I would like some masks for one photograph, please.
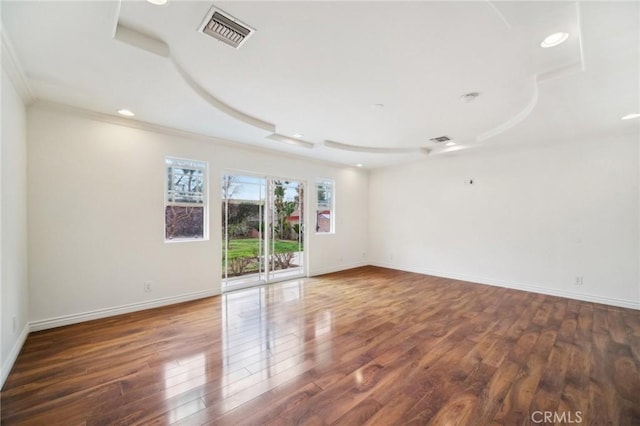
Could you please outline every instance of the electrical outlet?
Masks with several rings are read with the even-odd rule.
[[[152,282],[150,281],[145,281],[143,285],[143,288],[144,292],[148,293],[152,291]]]
[[[575,285],[578,286],[582,286],[583,284],[583,276],[576,276],[575,279]]]

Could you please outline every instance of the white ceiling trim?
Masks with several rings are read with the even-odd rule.
[[[269,139],[289,144],[306,148],[313,148],[314,144],[310,142],[300,139],[292,138],[281,134],[273,133],[265,138]]]
[[[201,86],[195,80],[178,62],[170,53],[170,48],[167,43],[160,39],[147,35],[118,23],[114,36],[115,39],[140,49],[169,59],[181,77],[189,86],[192,90],[213,107],[226,114],[236,119],[254,127],[271,132],[276,132],[276,127],[274,124],[266,122],[243,112],[233,107],[222,101],[210,93]]]
[[[492,1],[487,1],[487,3],[500,19],[504,24],[507,29],[512,29],[512,26],[505,17],[503,13],[496,7]]]
[[[578,43],[580,58],[581,70],[583,73],[586,69],[585,64],[584,49],[582,33],[582,13],[579,2],[575,2],[576,12],[577,25],[578,35]]]
[[[570,140],[578,135],[609,134],[638,130],[634,123],[618,120],[637,106],[638,41],[637,2],[545,2],[491,1],[456,4],[444,2],[368,3],[337,2],[332,6],[316,3],[272,3],[220,2],[220,6],[261,30],[238,52],[200,35],[195,28],[210,5],[197,2],[170,2],[167,7],[118,0],[110,2],[7,2],[2,8],[4,72],[26,96],[111,115],[125,107],[135,112],[137,120],[272,151],[348,165],[365,164],[368,169],[444,155],[466,154],[468,150],[522,146],[552,139]],[[391,18],[407,18],[407,34],[366,32]],[[565,45],[543,50],[539,42],[556,30],[570,34]],[[268,123],[270,131],[245,123],[235,111]],[[460,94],[475,91],[483,94],[477,101],[460,103]],[[450,144],[429,142],[432,136],[451,135]]]
[[[396,148],[374,147],[358,146],[334,141],[330,140],[325,140],[324,145],[331,148],[347,151],[356,152],[372,153],[387,154],[395,154],[418,153],[426,153],[419,148],[410,147],[408,148]]]
[[[508,130],[512,128],[527,118],[536,107],[538,100],[538,93],[539,93],[537,81],[533,81],[532,87],[533,91],[532,97],[524,108],[520,112],[510,119],[492,129],[477,136],[476,139],[477,143],[483,142]]]
[[[196,93],[210,105],[232,117],[254,127],[271,132],[276,132],[276,125],[259,119],[243,112],[225,103],[211,94],[198,84],[184,68],[171,56],[169,58],[172,63],[182,78],[192,89]]]
[[[284,157],[302,161],[344,169],[346,166],[342,163],[300,155],[293,153],[279,151],[275,153],[273,149],[251,145],[244,144],[240,144],[236,141],[189,131],[174,128],[144,121],[99,112],[51,101],[35,98],[32,106],[38,107],[74,116],[144,131],[208,143],[249,152],[259,153],[265,155]]]
[[[167,43],[161,40],[142,33],[119,23],[117,23],[115,32],[113,38],[130,45],[165,58],[170,58],[170,49]]]
[[[14,84],[18,93],[27,106],[36,99],[34,93],[24,72],[24,69],[21,64],[16,55],[11,42],[3,27],[0,32],[1,40],[2,67],[3,67]]]
[[[578,62],[568,66],[556,69],[543,73],[537,75],[536,79],[538,83],[543,83],[547,81],[559,78],[568,76],[577,72],[581,72],[585,71],[583,62]]]
[[[180,76],[190,88],[210,105],[220,111],[248,125],[270,132],[272,133],[265,138],[307,148],[313,148],[314,143],[291,138],[277,133],[275,124],[267,122],[241,111],[217,98],[200,85],[171,54],[170,46],[161,39],[147,35],[117,22],[114,34],[114,38],[137,48],[169,59]],[[494,128],[480,134],[474,138],[475,143],[481,143],[510,129],[524,120],[534,109],[538,100],[538,86],[540,82],[574,73],[579,70],[583,71],[584,67],[581,38],[581,34],[577,34],[580,41],[580,63],[573,64],[567,67],[536,75],[532,81],[532,97],[524,108],[514,116]],[[404,154],[419,153],[427,155],[433,153],[446,152],[465,149],[465,145],[459,144],[453,149],[449,147],[437,149],[420,147],[395,148],[389,147],[375,147],[347,144],[326,139],[323,145],[329,148],[346,151],[377,154]],[[510,30],[512,27],[506,18],[494,4],[486,2]],[[576,7],[577,19],[579,23],[579,9]]]

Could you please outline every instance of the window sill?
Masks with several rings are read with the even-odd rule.
[[[209,241],[209,238],[177,238],[173,239],[166,239],[165,238],[164,243],[170,244],[177,243],[200,242],[204,242]]]

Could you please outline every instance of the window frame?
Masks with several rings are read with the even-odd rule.
[[[164,169],[163,178],[164,182],[163,237],[165,243],[173,243],[194,242],[209,241],[209,230],[209,162],[167,155],[164,158]],[[183,207],[200,207],[203,209],[202,214],[202,237],[185,237],[167,238],[167,219],[166,221],[167,208],[172,206]],[[170,169],[175,168],[187,169],[201,172],[202,176],[202,189],[200,192],[201,196],[194,201],[176,200],[175,190],[170,187]],[[188,193],[185,197],[190,197]],[[171,173],[171,177],[175,176]],[[174,190],[174,194],[170,193]]]
[[[335,214],[336,202],[335,203],[336,187],[335,180],[327,178],[317,178],[315,181],[315,227],[314,225],[316,235],[334,235],[336,232],[335,218],[336,218]],[[321,210],[329,210],[330,214],[330,222],[328,231],[319,231],[318,217]],[[328,203],[330,205],[326,208],[322,208],[319,198],[319,189],[321,185],[324,186],[325,192],[328,184],[330,188]]]

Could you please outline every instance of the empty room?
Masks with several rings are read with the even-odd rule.
[[[0,1],[0,6],[2,51],[0,185],[0,422],[4,425],[516,425],[640,425],[640,1],[190,1],[186,0]]]

